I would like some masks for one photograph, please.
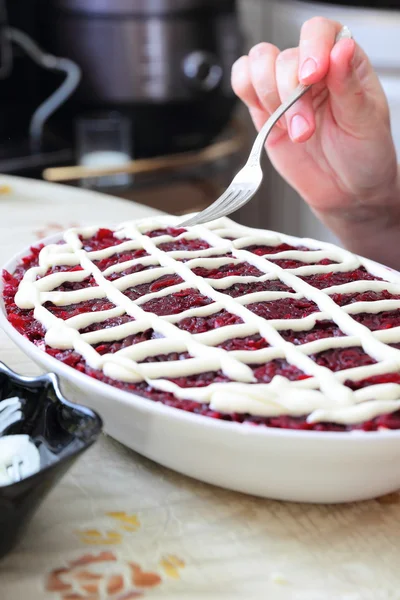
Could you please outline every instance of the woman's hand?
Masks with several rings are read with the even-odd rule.
[[[321,220],[339,236],[350,249],[393,264],[391,254],[377,249],[381,242],[364,240],[372,234],[383,233],[396,227],[400,236],[400,190],[396,155],[392,138],[387,100],[377,76],[363,50],[351,39],[343,39],[335,44],[335,37],[342,27],[340,23],[317,17],[306,22],[302,28],[299,47],[282,51],[268,43],[258,44],[236,62],[232,71],[232,83],[234,91],[248,107],[256,128],[260,129],[270,115],[300,82],[314,86],[289,110],[270,134],[266,146],[268,154],[275,168],[304,199]],[[400,256],[396,265],[400,268]]]

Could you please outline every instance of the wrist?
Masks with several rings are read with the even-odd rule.
[[[400,170],[397,166],[396,173],[390,185],[386,185],[384,191],[381,188],[381,193],[367,194],[348,199],[338,208],[328,210],[314,209],[312,210],[322,222],[340,238],[346,248],[355,253],[359,254],[400,270],[400,254],[398,247],[400,236]]]

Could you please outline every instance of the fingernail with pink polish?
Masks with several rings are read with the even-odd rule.
[[[240,70],[242,62],[242,57],[240,57],[234,62],[231,69],[232,73],[237,71]]]
[[[303,64],[300,71],[300,79],[303,80],[308,78],[312,75],[317,71],[317,65],[316,61],[312,58],[308,58]]]
[[[300,114],[297,114],[292,117],[290,125],[290,130],[291,138],[294,140],[300,139],[307,133],[309,129],[309,125],[306,119]]]

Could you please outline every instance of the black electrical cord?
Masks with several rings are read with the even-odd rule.
[[[21,47],[26,53],[33,60],[40,66],[49,70],[60,71],[66,75],[65,79],[56,91],[39,106],[34,113],[30,121],[29,132],[33,150],[39,151],[41,146],[44,126],[46,122],[55,111],[71,96],[78,86],[81,78],[81,69],[76,63],[69,59],[56,57],[43,51],[32,38],[20,30],[13,28],[7,27],[5,33],[7,40],[15,43]]]
[[[8,27],[6,30],[7,39],[17,44],[40,66],[49,70],[60,71],[66,75],[65,79],[56,91],[41,104],[36,110],[31,119],[29,130],[30,137],[34,150],[40,150],[43,135],[43,131],[45,123],[54,112],[71,96],[78,86],[81,78],[81,69],[76,63],[66,58],[59,58],[45,52],[26,34],[20,30]]]
[[[10,40],[8,38],[6,33],[8,25],[8,18],[5,0],[0,0],[0,49],[1,53],[0,76],[0,80],[4,79],[10,75],[13,67],[13,54]]]
[[[12,42],[21,47],[30,58],[40,66],[48,70],[58,71],[64,73],[66,77],[62,83],[36,110],[32,116],[29,127],[30,140],[34,151],[40,151],[45,123],[56,110],[71,96],[78,86],[81,78],[81,70],[79,66],[69,59],[56,57],[43,51],[34,40],[21,30],[9,27],[5,0],[0,0],[0,45],[2,61],[0,65],[0,80],[9,76],[13,67],[13,59]]]

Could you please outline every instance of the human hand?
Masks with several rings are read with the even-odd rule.
[[[270,115],[300,82],[314,85],[284,116],[270,134],[266,146],[269,157],[275,168],[304,199],[318,216],[345,241],[348,246],[354,245],[356,224],[365,223],[382,230],[393,223],[393,215],[400,215],[400,198],[397,160],[391,133],[388,104],[379,80],[364,51],[351,39],[343,39],[335,44],[335,38],[342,27],[340,23],[317,16],[302,26],[299,47],[281,51],[270,43],[258,44],[236,62],[232,71],[232,85],[235,92],[248,107],[255,126],[259,130]]]

